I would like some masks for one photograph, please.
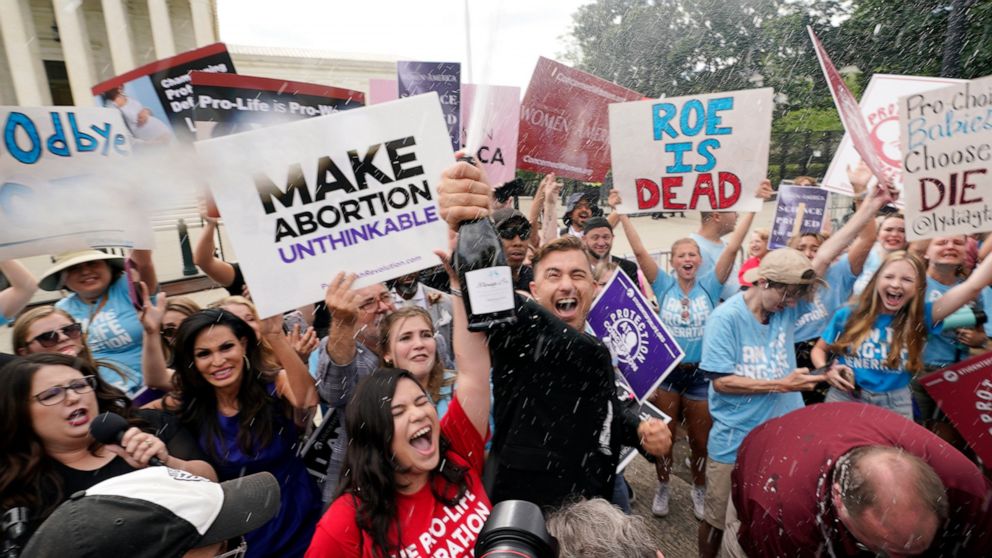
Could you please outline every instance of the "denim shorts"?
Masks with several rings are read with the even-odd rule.
[[[832,387],[829,390],[825,399],[825,403],[836,402],[859,402],[873,405],[888,409],[912,421],[913,417],[913,399],[909,386],[885,392],[874,392],[864,389],[860,390],[860,396],[856,397],[849,392]]]
[[[704,401],[708,400],[708,393],[709,381],[704,374],[700,373],[696,364],[678,365],[666,378],[659,386],[659,388],[669,392],[677,393],[689,400],[696,401]]]

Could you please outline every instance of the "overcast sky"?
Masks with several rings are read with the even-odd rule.
[[[315,0],[218,0],[220,35],[223,42],[241,45],[309,48],[344,54],[367,55],[403,60],[466,62],[465,0],[359,0],[355,2]],[[538,57],[559,58],[567,49],[566,39],[575,9],[591,0],[469,0],[473,81],[499,85],[515,85],[525,89]],[[462,80],[468,82],[467,69],[463,65]]]

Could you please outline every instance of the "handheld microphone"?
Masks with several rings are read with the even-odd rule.
[[[108,412],[104,412],[99,415],[91,422],[89,430],[91,435],[94,439],[102,444],[113,444],[120,445],[123,437],[125,433],[130,427],[126,419],[119,415]],[[149,461],[149,465],[156,466],[165,466],[157,456],[153,456]]]

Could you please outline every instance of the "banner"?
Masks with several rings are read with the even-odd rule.
[[[192,114],[194,105],[193,90],[188,73],[193,70],[220,73],[235,73],[234,65],[223,43],[216,43],[165,59],[153,62],[94,86],[92,90],[98,105],[119,110],[137,146],[168,144],[174,139],[189,143],[195,139],[195,131]]]
[[[645,401],[639,405],[638,414],[641,422],[654,418],[660,420],[667,424],[673,419],[649,402]],[[635,448],[628,446],[622,446],[619,451],[619,457],[616,474],[621,474],[638,453]],[[627,401],[637,399],[632,389],[626,382],[623,376],[617,375],[616,384],[618,399],[622,404]]]
[[[784,183],[779,186],[777,193],[777,203],[774,220],[774,224],[769,239],[768,249],[772,250],[788,246],[789,240],[796,235],[804,233],[818,233],[822,231],[828,195],[826,191],[816,187],[804,186]]]
[[[130,162],[132,155],[130,136],[118,110],[100,108],[56,107],[0,107],[0,123],[3,127],[3,138],[0,144],[0,260],[100,247],[152,248],[152,234],[143,206],[140,191],[141,174],[135,174]]]
[[[201,140],[327,114],[364,106],[364,94],[358,91],[307,83],[232,74],[192,71],[189,76],[193,88],[194,108],[193,112],[197,139]]]
[[[767,88],[612,104],[609,108],[614,187],[620,190],[623,202],[617,209],[622,213],[698,210],[705,211],[761,211],[762,200],[756,197],[757,188],[766,177],[773,105],[771,88]]]
[[[461,131],[459,121],[461,112],[460,95],[460,63],[397,61],[398,91],[400,98],[432,92],[437,92],[453,150],[460,149]]]
[[[544,174],[554,172],[559,177],[591,182],[603,182],[610,165],[611,148],[607,108],[609,104],[644,99],[643,95],[605,80],[540,56],[520,108],[518,168]]]
[[[667,330],[640,291],[623,272],[616,272],[594,301],[587,320],[595,335],[606,343],[616,359],[616,365],[629,384],[640,404],[649,398],[657,387],[684,357],[682,349]]]
[[[461,87],[461,145],[464,145],[468,132],[474,126],[471,115],[477,91],[483,91],[488,103],[482,112],[483,120],[480,145],[475,149],[474,157],[482,164],[492,185],[497,186],[514,179],[516,171],[517,143],[518,137],[520,102],[520,91],[518,87],[469,84],[463,83]],[[393,80],[377,79],[369,79],[369,104],[376,104],[398,99],[397,81]]]
[[[357,288],[437,265],[433,250],[448,248],[447,226],[440,217],[435,187],[442,170],[455,162],[436,94],[432,93],[379,105],[298,121],[195,143],[211,189],[218,205],[261,316],[269,316],[323,299],[327,282],[340,270],[358,274]]]
[[[954,79],[879,74],[875,74],[871,78],[861,98],[860,109],[866,123],[870,140],[879,156],[883,173],[900,192],[904,192],[902,178],[902,152],[899,145],[899,131],[898,98],[903,95],[920,93],[962,82]],[[832,159],[822,183],[823,189],[852,197],[854,193],[848,179],[846,169],[855,167],[860,159],[854,148],[849,134],[845,134]],[[901,196],[896,205],[903,206],[904,200]]]
[[[902,167],[905,186],[906,239],[913,240],[958,234],[969,234],[992,230],[992,177],[989,172],[992,155],[992,75],[945,88],[904,96],[899,99],[900,145],[904,154]]]
[[[860,106],[848,88],[817,37],[810,26],[806,27],[812,42],[833,99],[843,125],[857,153],[879,180],[887,184],[891,184],[889,177],[885,174],[881,159],[874,145],[868,132]]]
[[[942,412],[948,416],[960,434],[984,463],[992,463],[992,353],[985,353],[936,371],[920,378],[920,383],[937,403]]]

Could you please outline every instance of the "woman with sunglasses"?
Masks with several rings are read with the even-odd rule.
[[[0,443],[0,509],[26,507],[28,512],[29,529],[33,531],[57,506],[71,495],[106,479],[148,466],[153,456],[170,468],[183,470],[207,478],[216,479],[213,469],[204,461],[191,436],[160,411],[135,410],[122,392],[103,381],[94,366],[85,360],[66,354],[34,354],[7,365],[0,373]],[[118,444],[102,445],[90,435],[90,426],[104,411],[123,417],[129,425]]]

